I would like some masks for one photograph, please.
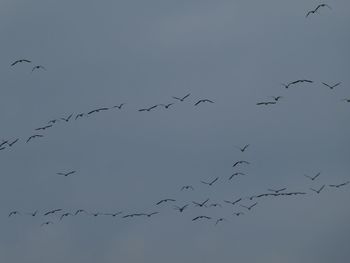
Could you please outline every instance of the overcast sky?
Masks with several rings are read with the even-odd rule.
[[[327,186],[350,181],[350,104],[341,100],[350,97],[350,33],[350,2],[346,0],[331,0],[327,2],[333,9],[321,8],[318,13],[305,18],[305,14],[321,2],[308,0],[283,1],[277,0],[254,1],[202,0],[155,1],[25,0],[2,0],[0,4],[0,24],[1,46],[0,80],[1,94],[0,113],[1,121],[0,140],[19,140],[15,145],[0,151],[1,180],[0,185],[0,261],[13,263],[62,262],[170,262],[258,262],[262,263],[297,262],[343,263],[350,260],[350,209],[350,184],[337,189]],[[255,202],[245,199],[254,194],[266,193],[268,188],[284,188],[290,191],[307,192],[302,196],[257,199],[258,203],[251,211],[239,206],[227,205],[223,200],[243,199],[240,204],[249,205]],[[59,220],[60,215],[42,216],[46,212],[60,207],[65,212],[74,212],[78,209],[104,213],[122,211],[122,215],[117,217],[80,215]],[[100,112],[75,120],[76,113],[86,113],[98,107],[110,107],[125,102],[124,108]],[[45,131],[34,131],[51,120],[72,115],[70,122],[59,121]],[[152,217],[122,219],[129,212],[160,212]],[[213,203],[220,203],[222,207],[196,208],[191,201],[203,201],[208,198]],[[162,103],[176,103],[168,109],[158,107],[150,112],[139,112],[138,109]],[[298,79],[312,79],[314,84],[302,83],[286,89],[281,85]],[[257,106],[256,102],[269,101],[278,94],[284,97],[275,105]],[[180,205],[191,204],[182,214],[173,209],[174,204]],[[175,198],[176,202],[155,206],[162,198]],[[213,219],[192,222],[194,216],[205,215]],[[20,63],[11,67],[12,62],[23,57],[33,63]],[[56,172],[78,171],[70,177],[61,177]],[[247,160],[251,164],[231,167],[237,160]],[[324,183],[326,188],[318,195],[308,188],[320,188]],[[194,191],[179,191],[183,185],[193,185]],[[321,83],[341,84],[332,91]],[[181,97],[192,93],[184,102],[174,100],[172,96]],[[204,98],[215,101],[194,106],[197,101]],[[238,171],[247,174],[228,180],[231,174]],[[236,148],[246,144],[251,144],[243,154]],[[212,186],[201,184],[217,177],[218,181]],[[41,134],[45,136],[25,142],[32,134]],[[304,174],[312,176],[320,172],[320,176],[312,182]],[[34,65],[43,65],[47,70],[31,70]],[[8,217],[12,210],[18,210],[22,214]],[[222,217],[227,220],[215,226],[215,220]],[[39,210],[35,218],[25,214]],[[246,213],[238,218],[232,214],[240,211]],[[51,225],[40,227],[45,221],[53,221]]]

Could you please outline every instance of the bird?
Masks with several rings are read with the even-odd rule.
[[[83,209],[79,209],[74,213],[74,217],[75,216],[81,213],[86,213],[87,215],[87,212]]]
[[[192,94],[190,93],[188,93],[188,94],[181,98],[173,96],[172,98],[173,98],[182,102],[188,97]]]
[[[156,205],[158,205],[164,202],[169,202],[169,201],[173,202],[177,200],[173,199],[167,198],[169,199],[164,199],[159,201],[159,202],[156,203]]]
[[[38,66],[34,66],[32,69],[32,73],[33,72],[38,69],[41,69],[46,71],[46,68],[45,67],[41,65],[36,65]]]
[[[241,201],[243,199],[241,198],[238,199],[234,201],[232,201],[224,200],[224,202],[234,205]]]
[[[341,82],[339,82],[333,85],[330,85],[326,83],[322,82],[322,84],[326,86],[332,90],[333,89],[341,84]]]
[[[0,143],[0,147],[1,147],[6,144],[8,144],[8,140],[4,140],[2,141],[4,142]]]
[[[160,213],[158,212],[154,212],[147,214],[148,213],[142,214],[148,217],[150,217],[154,215]]]
[[[50,124],[52,125],[48,125],[34,129],[37,131],[41,130],[45,130],[52,127],[54,125]]]
[[[172,105],[175,103],[170,103],[168,104],[159,104],[159,106],[162,106],[167,109]]]
[[[60,222],[64,217],[71,216],[72,216],[72,214],[68,212],[63,214],[60,216]]]
[[[275,190],[277,189],[268,189],[268,191],[276,193],[278,193],[287,189],[288,188],[283,188],[279,189]]]
[[[45,136],[38,134],[36,134],[31,136],[27,139],[26,143],[27,143],[31,140],[35,138],[38,138],[43,137]]]
[[[241,149],[241,147],[237,147],[241,152],[245,152],[245,151],[249,146],[249,144],[244,145]]]
[[[9,217],[10,217],[14,215],[18,215],[21,213],[18,211],[11,211],[8,216]]]
[[[142,216],[145,214],[141,213],[136,213],[132,214],[128,214],[122,217],[125,218],[137,216]]]
[[[210,207],[222,207],[222,205],[218,203],[213,203],[208,206]]]
[[[323,185],[319,188],[321,189],[316,190],[312,188],[309,189],[317,193],[318,195],[325,187],[325,185]]]
[[[259,102],[255,104],[259,106],[261,105],[265,105],[265,106],[269,105],[273,105],[277,103],[276,102],[272,102],[269,101],[265,102]]]
[[[241,160],[236,162],[233,164],[233,168],[234,167],[240,164],[245,164],[249,165],[250,163],[247,161]]]
[[[192,221],[195,221],[199,219],[206,219],[210,220],[211,218],[212,217],[204,216],[198,216],[194,218],[193,217]]]
[[[211,100],[207,99],[202,99],[198,101],[195,103],[195,106],[199,105],[201,103],[207,102],[211,103],[215,103]]]
[[[340,184],[334,185],[336,184],[331,184],[328,186],[338,188],[346,185],[350,183],[350,181],[345,182]]]
[[[317,12],[319,8],[324,7],[329,7],[327,8],[332,9],[329,5],[325,4],[320,4],[313,10],[311,10],[307,12],[306,17],[307,17],[311,14],[313,14]]]
[[[17,63],[21,63],[26,62],[27,63],[31,63],[31,61],[26,59],[20,59],[15,61],[10,65],[13,66],[17,64]]]
[[[95,217],[100,216],[98,215],[102,215],[102,214],[98,212],[94,212],[89,214]]]
[[[101,111],[105,111],[110,109],[106,107],[101,107],[103,108],[99,108],[91,111],[87,113],[89,115],[93,113],[97,113]]]
[[[2,150],[6,149],[6,147],[0,147],[0,150]]]
[[[19,141],[19,138],[16,139],[12,142],[11,143],[7,143],[11,148],[15,143]]]
[[[61,120],[63,120],[67,122],[68,122],[73,115],[74,114],[70,114],[67,118],[61,118]]]
[[[44,226],[51,224],[53,224],[53,222],[51,221],[47,221],[43,223],[42,222],[41,227]]]
[[[318,172],[315,176],[311,177],[313,176],[309,176],[305,174],[304,176],[308,178],[313,181],[322,173],[320,172]]]
[[[289,88],[292,84],[293,85],[300,83],[305,83],[303,82],[308,83],[314,83],[312,82],[314,81],[305,79],[301,79],[299,80],[293,81],[287,84],[288,85],[284,84],[282,84],[285,88]]]
[[[51,120],[47,123],[50,124],[54,124],[60,120],[54,119],[52,120]],[[62,118],[61,117],[61,119],[62,119]]]
[[[256,202],[255,203],[249,206],[241,205],[240,206],[245,208],[249,210],[249,211],[255,206],[259,203]]]
[[[49,214],[54,214],[54,213],[62,211],[62,209],[53,209],[55,210],[51,210],[45,213],[44,212],[44,216],[51,215]]]
[[[281,96],[270,96],[277,102],[282,98],[284,97]]]
[[[120,105],[116,105],[111,108],[118,108],[120,111],[122,108],[125,104],[126,103],[121,103]]]
[[[234,215],[238,216],[243,215],[245,214],[242,212],[235,212]]]
[[[66,177],[75,173],[77,172],[74,170],[73,171],[67,172],[66,173],[62,172],[56,173],[57,175],[61,175]]]
[[[186,190],[194,190],[194,187],[190,185],[185,185],[187,186],[183,186],[181,189],[181,191]]]
[[[247,175],[244,173],[240,172],[236,172],[232,174],[229,178],[230,181],[233,177],[240,175]]]
[[[148,108],[139,109],[138,111],[140,112],[145,111],[149,112],[150,111],[155,108],[159,106],[158,104],[153,106],[152,106]]]
[[[174,209],[179,211],[181,214],[188,206],[188,204],[185,205],[181,207],[175,205],[174,208]]]
[[[113,217],[117,217],[115,216],[122,214],[121,210],[120,212],[110,213],[106,213],[103,215],[109,215]]]
[[[194,202],[195,201],[191,202],[196,205],[194,206],[204,207],[202,206],[206,207],[206,205],[205,205],[209,200],[209,198],[207,199],[203,202],[202,203]]]
[[[33,216],[31,217],[35,217],[37,215],[38,211],[39,210],[35,210],[35,211],[31,213],[27,213],[27,214]]]
[[[79,113],[81,114],[77,114],[75,118],[76,121],[78,118],[82,118],[85,114],[83,113]]]
[[[227,220],[224,218],[219,218],[218,220],[217,218],[215,225],[216,225],[221,222],[222,222]]]
[[[345,98],[347,99],[342,99],[342,101],[350,102],[350,98]]]
[[[216,177],[215,179],[208,183],[209,182],[201,181],[201,183],[206,184],[210,186],[212,186],[219,178],[220,177]]]

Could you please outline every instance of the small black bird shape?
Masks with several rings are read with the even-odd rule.
[[[148,214],[146,213],[144,214],[145,216],[150,217],[154,215],[160,213],[158,212],[153,212]]]
[[[183,186],[181,189],[181,191],[186,190],[194,190],[194,187],[190,185],[185,185],[187,186]]]
[[[207,199],[203,202],[202,203],[198,203],[193,201],[192,203],[196,205],[194,206],[204,207],[202,206],[206,207],[206,205],[205,205],[209,200],[209,198]]]
[[[152,106],[148,108],[139,109],[138,111],[140,112],[145,111],[149,112],[150,111],[155,108],[159,106],[158,104],[153,106]]]
[[[181,207],[175,205],[174,208],[174,209],[179,211],[181,214],[188,206],[188,204],[185,205]]]
[[[247,175],[244,173],[240,172],[236,172],[232,174],[229,178],[230,181],[233,177],[240,175]]]
[[[306,15],[307,18],[310,14],[313,14],[317,13],[318,9],[322,7],[329,7],[327,8],[332,9],[329,5],[325,4],[320,4],[313,10],[308,11],[308,13]]]
[[[235,212],[234,215],[238,216],[243,215],[245,214],[242,212]]]
[[[350,102],[350,99],[349,99],[345,98],[347,99],[342,99],[342,101]]]
[[[312,188],[309,189],[317,193],[318,195],[325,187],[325,185],[323,185],[319,188],[321,189],[316,190]]]
[[[173,98],[182,102],[188,97],[191,95],[190,93],[181,98],[173,96],[172,98]]]
[[[36,65],[38,66],[34,66],[32,69],[32,73],[33,72],[36,70],[41,69],[46,71],[46,68],[45,67],[41,65]]]
[[[156,205],[160,205],[162,203],[171,201],[172,202],[177,201],[174,199],[167,198],[169,199],[164,199],[159,201],[159,202],[156,203]]]
[[[320,172],[319,172],[314,176],[312,177],[307,175],[303,175],[313,181],[322,173]]]
[[[249,146],[249,144],[247,144],[242,147],[244,148],[238,147],[237,147],[241,152],[245,152],[245,151]]]
[[[83,113],[79,113],[81,114],[77,114],[75,118],[76,121],[78,118],[82,118],[85,114]]]
[[[17,63],[21,63],[26,62],[27,63],[31,63],[31,61],[26,59],[20,59],[15,61],[10,65],[13,66],[17,64]]]
[[[115,216],[122,214],[121,210],[120,212],[112,213],[106,213],[103,215],[108,215],[113,217],[117,217]]]
[[[241,205],[240,206],[245,208],[249,210],[250,211],[253,207],[257,205],[258,203],[257,202],[249,206]]]
[[[46,226],[54,223],[52,221],[48,221],[41,224],[41,228],[42,226]]]
[[[303,82],[308,83],[314,83],[312,82],[314,81],[305,79],[301,79],[299,80],[298,80],[291,82],[288,84],[287,85],[283,84],[282,84],[285,88],[289,88],[292,84],[293,85],[300,83],[305,83]]]
[[[137,216],[142,216],[145,214],[141,213],[135,213],[133,214],[129,214],[122,217],[125,218]]]
[[[243,199],[241,198],[238,199],[234,201],[232,201],[224,200],[224,202],[234,205],[241,201]]]
[[[75,173],[77,172],[74,170],[66,173],[61,172],[55,174],[59,175],[64,176],[66,177]]]
[[[159,104],[159,106],[162,106],[167,109],[172,105],[175,103],[170,103],[168,104]]]
[[[21,213],[18,211],[11,211],[8,216],[9,217],[10,217],[14,215],[18,215]]]
[[[272,102],[268,101],[269,102],[259,102],[255,104],[259,106],[261,105],[265,105],[265,106],[269,105],[273,105],[277,103],[276,102]]]
[[[234,167],[240,164],[245,164],[249,165],[250,163],[246,161],[242,160],[240,161],[238,161],[233,164],[233,168]]]
[[[0,150],[2,150],[6,149],[6,147],[0,147]]]
[[[12,147],[15,143],[19,141],[19,138],[18,138],[13,141],[13,142],[7,144],[11,147]]]
[[[341,84],[341,82],[339,82],[333,85],[330,85],[326,83],[322,82],[322,84],[326,86],[332,90],[333,89]]]
[[[277,189],[268,189],[268,191],[276,193],[278,193],[287,189],[288,188],[283,188],[279,189],[275,190]]]
[[[52,125],[48,125],[34,129],[37,131],[41,130],[45,130],[52,127],[54,125],[50,124]]]
[[[36,134],[31,136],[27,139],[26,143],[27,143],[31,140],[35,138],[38,138],[43,137],[45,136],[38,134]]]
[[[212,217],[204,216],[198,216],[194,218],[193,217],[192,221],[195,221],[199,219],[206,219],[210,220],[211,218]]]
[[[281,96],[270,96],[277,102],[282,98],[284,97]]]
[[[51,215],[49,214],[54,214],[54,213],[62,211],[62,209],[56,209],[49,211],[44,214],[44,216]]]
[[[335,185],[336,184],[331,184],[328,186],[338,188],[346,185],[350,183],[350,181],[347,181],[347,182]]]
[[[83,209],[78,209],[74,214],[75,216],[81,213],[83,213],[87,214],[87,212]]]
[[[68,212],[63,214],[60,216],[60,222],[64,217],[71,216],[72,216],[72,214]]]
[[[8,140],[3,141],[5,140],[2,141],[4,142],[0,143],[0,147],[4,146],[2,145],[8,144]]]
[[[222,207],[222,205],[218,203],[213,203],[208,206],[210,207]]]
[[[87,113],[89,115],[93,113],[97,113],[101,111],[105,111],[110,109],[106,107],[101,107],[103,108],[99,108],[91,111]]]
[[[122,108],[125,104],[126,103],[121,103],[120,105],[116,105],[111,108],[118,108],[120,111]]]
[[[27,214],[33,216],[31,217],[35,217],[37,215],[38,211],[37,209],[36,211],[35,211],[31,213],[27,213]]]
[[[70,114],[67,118],[61,118],[61,120],[63,120],[67,122],[68,122],[73,115],[74,114]]]
[[[215,225],[216,225],[221,222],[222,222],[227,220],[224,218],[219,218],[218,220],[217,218]]]
[[[47,123],[50,124],[54,124],[60,120],[54,119],[52,120],[51,120]]]
[[[199,100],[199,101],[195,103],[195,106],[199,105],[201,103],[207,102],[211,103],[215,103],[211,100],[207,99],[203,99]]]
[[[98,215],[103,215],[101,213],[98,212],[92,213],[89,214],[95,217],[100,216]]]
[[[215,179],[210,182],[201,181],[201,183],[211,186],[220,178],[218,177],[215,178]]]

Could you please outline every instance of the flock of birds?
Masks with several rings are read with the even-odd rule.
[[[181,214],[192,207],[203,209],[217,207],[222,208],[224,204],[232,209],[232,216],[242,216],[249,212],[259,204],[257,200],[270,197],[281,197],[305,195],[312,193],[319,195],[327,188],[332,188],[336,189],[344,187],[350,184],[350,180],[343,183],[314,185],[306,191],[295,191],[287,187],[273,188],[269,188],[265,192],[247,196],[238,197],[232,200],[223,200],[220,202],[211,202],[210,198],[205,198],[199,201],[188,200],[187,202],[181,204],[174,198],[164,198],[154,203],[151,212],[141,212],[125,213],[124,211],[110,212],[93,212],[80,208],[73,211],[67,211],[61,208],[57,208],[46,211],[42,211],[36,210],[32,212],[27,212],[16,210],[11,211],[7,217],[27,216],[34,217],[42,216],[44,218],[41,226],[47,226],[55,223],[51,216],[56,216],[58,222],[66,218],[81,215],[96,217],[106,216],[115,217],[119,217],[124,219],[140,217],[149,218],[160,214],[157,208],[161,206],[165,206],[174,210]],[[122,103],[111,107],[101,107],[85,112],[73,114],[50,120],[44,125],[35,129],[36,132],[43,132],[53,127],[56,123],[61,122],[69,123],[73,118],[75,120],[95,114],[114,109],[122,109],[126,103]],[[222,222],[229,220],[223,217],[215,218],[204,212],[190,219],[193,221],[207,220],[212,221],[217,225]],[[214,187],[225,179],[218,176],[207,180],[202,180],[199,182],[202,187]],[[149,112],[161,107],[165,109],[171,108],[176,102],[164,104],[157,104],[147,107],[138,109],[139,112]],[[2,140],[0,144],[0,151],[14,146],[20,140],[20,138]],[[287,89],[300,84],[311,84],[315,81],[307,79],[299,79],[282,85]],[[271,96],[272,100],[257,102],[256,105],[273,105],[279,102],[283,97],[281,96]],[[250,165],[250,161],[241,159],[236,161],[232,164],[232,168],[235,169]],[[306,17],[317,13],[322,8],[332,9],[328,4],[319,4],[316,8],[307,12]],[[248,175],[244,172],[235,170],[225,180],[230,181],[239,176],[243,176]],[[190,191],[195,191],[196,188],[192,185],[184,185],[179,188],[179,192]],[[55,173],[60,176],[68,177],[78,173],[75,169],[71,171],[61,172]],[[173,96],[172,99],[181,103],[188,99],[192,95],[189,93],[184,96],[180,97]],[[341,82],[330,84],[322,81],[322,85],[332,90],[341,85]],[[12,62],[11,67],[24,63],[27,64],[33,63],[27,59],[20,59]],[[45,137],[43,134],[36,133],[29,136],[25,141],[27,143],[37,138]],[[314,183],[320,177],[321,171],[312,176],[308,175],[303,176]],[[206,103],[214,103],[214,101],[209,99],[199,99],[193,104],[196,106]],[[251,146],[247,144],[242,147],[237,147],[240,152],[245,153]],[[47,70],[43,65],[35,65],[32,69],[32,73],[36,70]],[[350,98],[346,98],[342,101],[350,102]]]

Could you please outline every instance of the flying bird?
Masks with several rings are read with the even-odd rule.
[[[245,208],[249,210],[249,211],[255,206],[259,203],[256,202],[255,203],[249,206],[241,205],[240,206]]]
[[[19,138],[16,139],[12,142],[11,143],[7,143],[11,148],[15,143],[19,141]]]
[[[318,172],[315,176],[311,177],[313,176],[303,175],[313,181],[322,173],[320,172]]]
[[[234,215],[238,216],[243,215],[245,214],[242,212],[235,212]]]
[[[185,185],[187,186],[183,186],[181,189],[181,191],[186,190],[194,190],[194,187],[190,185]]]
[[[220,178],[218,177],[215,178],[215,179],[210,182],[201,181],[201,183],[211,186]]]
[[[87,215],[87,212],[83,209],[78,209],[74,214],[75,216],[81,213],[86,213]]]
[[[18,211],[11,211],[8,216],[9,217],[10,217],[14,215],[18,215],[21,213]]]
[[[145,111],[149,112],[150,111],[155,108],[159,106],[158,104],[153,106],[152,106],[148,108],[139,109],[138,111],[140,112]]]
[[[162,106],[167,109],[172,105],[175,103],[170,103],[168,104],[159,104],[159,106]]]
[[[36,211],[35,211],[31,213],[27,213],[27,214],[33,216],[31,217],[35,217],[37,215],[38,211],[37,209]]]
[[[192,221],[195,221],[199,219],[206,219],[210,220],[211,218],[212,217],[204,216],[198,216],[194,218],[193,217]]]
[[[75,173],[77,172],[74,170],[73,171],[67,172],[66,173],[62,172],[56,173],[58,175],[65,176],[66,177]]]
[[[206,205],[205,205],[209,200],[209,198],[207,199],[203,202],[202,203],[194,202],[195,201],[191,202],[196,205],[194,206],[204,207],[202,206],[206,207]]]
[[[36,70],[41,69],[46,71],[46,68],[45,67],[41,65],[36,65],[38,66],[34,66],[32,69],[32,73],[33,72]]]
[[[110,109],[106,107],[101,107],[103,108],[99,108],[91,111],[87,113],[89,115],[93,113],[97,113],[101,111],[105,111]]]
[[[46,226],[54,223],[52,221],[48,221],[41,224],[41,228],[42,226]]]
[[[54,125],[50,124],[52,125],[48,125],[34,129],[37,131],[41,130],[45,130],[52,127]]]
[[[4,142],[0,143],[0,147],[6,144],[8,144],[8,140],[4,140],[2,141]]]
[[[268,191],[276,193],[278,193],[287,189],[288,188],[283,188],[279,189],[275,190],[277,189],[268,189]]]
[[[0,147],[0,150],[2,150],[6,149],[6,147]]]
[[[67,118],[61,118],[61,120],[63,120],[67,122],[68,122],[73,115],[74,114],[70,114]]]
[[[240,175],[247,175],[244,173],[240,172],[236,172],[232,174],[229,178],[230,181],[233,177]]]
[[[250,163],[248,161],[240,160],[242,161],[238,161],[233,164],[233,168],[234,167],[240,164],[245,164],[249,165]]]
[[[211,103],[215,103],[211,100],[207,99],[203,99],[199,100],[199,101],[195,103],[195,106],[199,105],[201,103],[207,102]]]
[[[82,118],[85,114],[83,113],[79,113],[81,114],[77,114],[75,118],[76,121],[78,118]]]
[[[60,120],[54,119],[52,120],[51,120],[47,123],[50,124],[54,124]]]
[[[44,214],[44,216],[51,215],[49,214],[54,214],[54,213],[62,211],[62,209],[56,209],[49,211]]]
[[[325,187],[325,185],[323,185],[319,188],[321,189],[316,190],[312,188],[309,189],[317,193],[318,195]]]
[[[340,184],[334,185],[336,184],[331,184],[328,186],[338,188],[346,185],[350,183],[350,181],[345,182]]]
[[[330,85],[326,83],[322,82],[322,84],[326,86],[332,90],[333,89],[341,84],[341,82],[339,82],[333,85]]]
[[[342,99],[342,101],[350,102],[350,99],[346,98],[347,99]]]
[[[31,61],[26,59],[20,59],[15,61],[10,65],[13,66],[17,64],[17,63],[21,63],[26,62],[27,63],[31,63]]]
[[[313,10],[311,10],[307,12],[306,16],[307,18],[310,14],[314,14],[317,13],[318,9],[322,7],[329,7],[327,8],[332,9],[329,5],[325,4],[320,4]]]
[[[116,105],[111,108],[118,108],[120,111],[122,108],[125,104],[126,103],[121,103],[120,105]]]
[[[181,207],[175,205],[174,208],[174,209],[179,211],[181,214],[188,206],[188,204],[185,205]]]
[[[210,207],[222,207],[222,205],[218,203],[213,203],[208,206]]]
[[[272,102],[269,101],[265,102],[259,102],[255,104],[259,106],[261,105],[265,105],[265,106],[269,105],[273,105],[277,103],[274,101]]]
[[[159,202],[156,203],[156,205],[159,205],[164,202],[169,202],[169,201],[173,202],[177,200],[173,199],[167,198],[169,199],[164,199],[159,201]]]
[[[144,213],[145,216],[150,217],[154,215],[160,213],[158,212],[151,212],[153,213],[145,214]]]
[[[145,214],[141,213],[136,213],[132,214],[128,214],[124,216],[123,217],[123,218],[127,218],[137,216],[142,216]]]
[[[71,216],[72,216],[72,214],[68,212],[63,214],[60,216],[60,222],[64,217]]]
[[[281,96],[270,96],[277,102],[282,98],[284,97]]]
[[[106,213],[103,215],[108,215],[113,217],[117,217],[115,216],[122,214],[121,210],[120,212],[112,213]]]
[[[38,134],[36,134],[31,136],[27,139],[26,143],[27,143],[31,140],[35,138],[40,138],[45,136]]]
[[[224,202],[234,205],[241,201],[243,199],[241,198],[238,199],[234,201],[232,201],[224,200]]]
[[[237,147],[241,152],[245,152],[245,151],[249,146],[249,144],[244,145],[241,149],[241,147]]]
[[[292,84],[293,85],[300,83],[305,83],[303,82],[308,83],[314,83],[312,82],[314,81],[305,79],[301,79],[299,80],[293,81],[287,84],[288,85],[284,84],[282,84],[285,88],[289,88]]]
[[[219,218],[218,220],[217,218],[215,225],[216,225],[221,222],[222,222],[227,220],[224,218]]]
[[[191,95],[190,93],[181,98],[173,96],[172,98],[173,98],[182,102],[188,97]]]

